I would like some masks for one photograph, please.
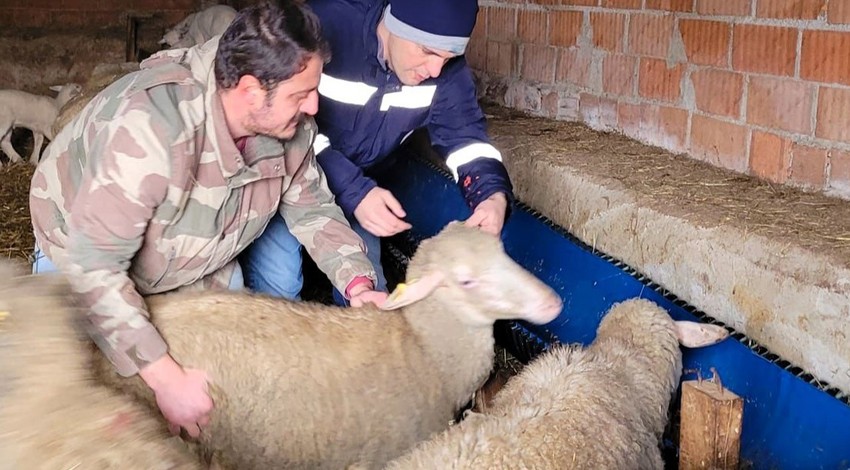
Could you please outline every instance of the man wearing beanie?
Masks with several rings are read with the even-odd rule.
[[[319,88],[320,104],[316,120],[320,130],[313,147],[336,199],[352,226],[363,238],[379,278],[376,290],[387,290],[380,262],[380,237],[390,236],[410,228],[401,205],[390,192],[378,186],[372,176],[387,164],[383,162],[416,128],[427,127],[433,147],[445,159],[473,213],[465,222],[497,236],[501,231],[509,201],[513,198],[512,187],[498,151],[490,143],[483,114],[479,106],[471,72],[463,56],[475,23],[478,10],[477,0],[308,0],[308,4],[320,19],[323,33],[332,50],[332,59],[324,68]],[[242,260],[247,285],[256,291],[297,299],[302,285],[300,246],[279,217],[272,220],[264,233],[248,250]],[[342,296],[335,292],[336,303],[343,303]]]

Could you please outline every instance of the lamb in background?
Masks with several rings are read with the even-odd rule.
[[[510,380],[496,396],[486,414],[471,413],[459,425],[418,446],[407,455],[391,463],[387,468],[395,470],[408,469],[664,469],[659,443],[666,424],[669,402],[678,385],[682,370],[679,342],[688,347],[699,347],[713,344],[727,337],[727,331],[719,326],[687,322],[674,322],[662,308],[647,300],[633,299],[613,306],[600,324],[595,341],[588,348],[560,346],[545,353]]]
[[[224,32],[237,15],[236,10],[226,5],[214,5],[198,12],[190,14],[165,33],[159,43],[172,48],[186,48],[204,43],[213,37]]]
[[[390,312],[371,306],[349,309],[232,292],[220,293],[170,294],[147,299],[152,318],[178,364],[207,371],[215,407],[210,425],[201,432],[201,444],[223,468],[341,469],[356,464],[366,468],[378,468],[432,434],[443,430],[489,375],[494,359],[493,323],[497,320],[517,318],[540,324],[554,320],[561,310],[561,300],[554,291],[508,258],[497,238],[459,223],[451,223],[436,237],[423,241],[409,265],[407,285],[399,285],[384,306]],[[103,380],[143,397],[154,407],[154,396],[138,377],[123,380],[101,354],[97,354]]]
[[[51,86],[50,90],[57,92],[57,96],[53,98],[29,93],[17,90],[0,90],[0,148],[5,153],[12,163],[21,162],[22,158],[14,149],[11,142],[12,130],[16,127],[24,127],[33,132],[34,145],[29,161],[33,165],[37,164],[40,157],[44,136],[51,140],[55,137],[52,126],[60,110],[68,101],[81,92],[81,85],[74,83],[69,83],[64,85]]]
[[[0,470],[45,469],[150,469],[154,470],[201,469],[200,461],[178,438],[169,438],[164,426],[149,409],[120,394],[94,382],[89,369],[90,347],[74,327],[74,311],[67,296],[70,292],[62,277],[57,275],[23,276],[8,263],[0,263]]]

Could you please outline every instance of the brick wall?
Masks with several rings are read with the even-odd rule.
[[[850,198],[850,0],[482,0],[478,23],[467,55],[486,93],[505,104],[536,114],[562,119],[581,120],[598,129],[615,130],[645,142],[760,178]]]
[[[204,0],[42,0],[10,1],[2,0],[0,4],[0,27],[68,29],[96,27],[100,28],[115,27],[124,27],[126,19],[126,13],[130,11],[156,13],[166,24],[172,24],[181,20],[186,14],[202,4]]]

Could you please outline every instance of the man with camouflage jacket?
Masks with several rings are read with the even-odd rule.
[[[212,405],[203,371],[180,368],[168,353],[166,344],[150,321],[143,296],[183,288],[227,288],[239,274],[236,255],[261,234],[272,216],[278,212],[336,287],[347,293],[353,303],[381,302],[386,295],[372,290],[376,275],[365,255],[362,240],[352,231],[334,200],[311,149],[316,132],[317,89],[323,64],[330,57],[314,14],[294,1],[263,4],[243,10],[223,35],[195,48],[165,51],[141,63],[141,71],[130,73],[103,90],[54,138],[33,178],[30,203],[38,250],[67,275],[88,311],[94,340],[124,377],[138,373],[155,392],[159,407],[175,432],[182,427],[195,437],[208,420]]]

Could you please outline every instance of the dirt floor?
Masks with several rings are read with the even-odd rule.
[[[0,168],[0,258],[27,261],[33,252],[34,240],[29,213],[28,197],[30,182],[34,167],[27,164],[8,165]]]
[[[808,193],[798,189],[770,184],[655,147],[648,146],[618,134],[597,132],[582,124],[532,117],[510,109],[493,105],[485,105],[489,129],[499,149],[510,152],[514,162],[535,161],[559,163],[585,173],[616,180],[643,199],[646,204],[670,215],[698,221],[705,227],[724,225],[794,244],[831,257],[843,264],[850,264],[850,202],[816,193]]]

